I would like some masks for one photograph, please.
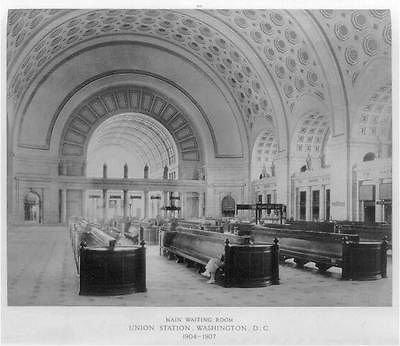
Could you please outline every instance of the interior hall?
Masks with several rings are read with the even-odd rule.
[[[73,305],[182,306],[392,306],[393,243],[392,224],[392,103],[391,12],[387,10],[179,9],[14,9],[7,12],[7,301],[10,306]]]

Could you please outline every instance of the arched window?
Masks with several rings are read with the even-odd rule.
[[[144,179],[148,179],[149,175],[149,166],[146,164],[144,168]]]
[[[106,179],[107,177],[107,164],[104,163],[103,166],[103,178]]]
[[[64,163],[61,159],[58,163],[58,175],[60,176],[65,175],[64,172]]]
[[[365,154],[363,158],[363,160],[364,162],[369,161],[373,161],[375,158],[375,154],[371,152],[370,152],[366,154]]]
[[[168,167],[169,166],[165,165],[163,173],[163,179],[168,179]]]
[[[252,180],[256,180],[255,179],[274,176],[275,170],[274,161],[276,157],[278,147],[274,128],[269,128],[259,134],[257,138],[253,147],[251,169],[251,176]]]
[[[225,196],[222,200],[221,206],[222,208],[222,216],[225,217],[233,217],[235,214],[235,200],[229,195],[227,196]]]
[[[40,199],[39,195],[35,193],[32,190],[26,194],[24,198],[24,220],[26,221],[30,221],[38,223],[40,222]]]

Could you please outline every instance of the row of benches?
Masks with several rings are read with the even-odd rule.
[[[351,221],[319,222],[303,221],[297,220],[295,221],[289,221],[285,224],[280,225],[276,224],[264,224],[264,226],[272,228],[290,229],[299,230],[309,230],[321,232],[333,233],[356,234],[360,236],[360,240],[375,241],[379,241],[386,237],[389,243],[391,243],[392,229],[392,225],[383,223],[367,224],[363,222]]]
[[[381,242],[371,242],[361,241],[358,235],[332,233],[296,230],[285,230],[260,226],[255,226],[251,231],[251,236],[255,243],[271,242],[274,238],[279,238],[280,242],[280,257],[282,260],[293,258],[300,268],[307,262],[314,262],[321,272],[325,271],[333,266],[342,267],[342,278],[355,280],[374,279],[386,277],[387,255],[388,243],[386,239]]]
[[[215,258],[240,245],[243,251],[248,253],[248,260],[242,263],[236,259],[227,259],[228,266],[238,277],[244,275],[251,278],[253,268],[269,266],[272,262],[265,263],[266,257],[257,258],[250,254],[253,248],[260,246],[274,246],[279,253],[278,258],[282,260],[293,258],[300,268],[308,262],[314,262],[322,273],[333,266],[342,267],[342,278],[356,280],[377,279],[386,277],[387,255],[388,243],[386,239],[381,242],[361,242],[358,235],[282,229],[257,226],[245,229],[245,235],[221,234],[177,226],[174,230],[164,229],[160,245],[167,254],[172,254],[189,262],[197,263],[204,266],[210,258]],[[228,248],[223,248],[224,239],[228,239]],[[270,273],[279,271],[275,268],[269,268]],[[246,273],[242,270],[244,265],[248,269]],[[280,280],[275,278],[275,283]],[[277,242],[279,238],[279,248]]]

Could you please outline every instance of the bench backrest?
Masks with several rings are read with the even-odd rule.
[[[385,236],[390,242],[392,238],[392,229],[391,225],[372,225],[358,224],[350,223],[352,224],[343,223],[339,225],[341,226],[342,233],[354,234],[358,234],[362,240],[370,240],[381,241]]]
[[[194,235],[193,233],[173,232],[168,232],[164,238],[164,246],[168,247],[172,247],[180,250],[202,261],[206,261],[211,258],[219,258],[225,254],[225,242],[219,239],[213,239],[206,235]]]
[[[284,230],[259,226],[255,226],[251,232],[251,236],[255,243],[271,243],[275,237],[279,239],[280,247],[282,252],[289,251],[318,256],[324,256],[338,258],[342,257],[343,243],[344,239],[358,243],[359,237],[354,235],[331,233],[297,230]]]
[[[173,247],[177,249],[180,249],[185,252],[190,253],[195,257],[200,254],[201,259],[208,258],[218,258],[225,253],[225,243],[227,238],[230,244],[234,244],[243,245],[248,243],[248,238],[236,236],[235,235],[212,232],[201,230],[195,230],[178,226],[175,231],[166,231],[163,240],[163,247]]]
[[[333,233],[335,232],[335,224],[331,222],[321,222],[299,221],[286,221],[289,223],[283,224],[265,224],[264,222],[264,226],[273,228],[286,229],[302,230]]]

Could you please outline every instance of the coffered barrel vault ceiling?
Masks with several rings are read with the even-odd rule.
[[[360,117],[354,120],[359,123],[359,126],[354,126],[354,136],[367,137],[378,137],[381,142],[391,142],[392,118],[392,103],[391,105],[392,97],[392,89],[391,84],[377,88],[376,90],[367,100],[365,104],[361,106]]]
[[[168,130],[157,121],[150,117],[142,114],[133,113],[121,114],[111,117],[103,122],[96,129],[91,137],[88,147],[88,159],[94,153],[101,151],[111,146],[121,147],[125,149],[129,152],[133,152],[141,158],[143,165],[148,164],[152,170],[162,170],[167,165],[175,164],[178,154],[175,142]]]
[[[9,101],[16,114],[23,114],[22,104],[26,104],[39,81],[39,74],[56,59],[81,43],[89,45],[97,39],[133,36],[143,41],[152,38],[166,42],[180,48],[187,58],[201,62],[208,69],[231,96],[243,120],[237,124],[243,127],[250,139],[256,137],[255,120],[261,119],[275,127],[275,135],[285,137],[288,144],[301,114],[296,114],[296,107],[306,95],[315,97],[326,107],[324,121],[328,124],[323,131],[327,131],[337,119],[352,115],[345,112],[334,114],[333,107],[338,98],[335,87],[345,91],[345,97],[351,103],[353,88],[365,69],[377,59],[391,59],[391,31],[390,12],[383,10],[314,10],[310,11],[260,10],[131,10],[20,10],[10,11],[8,25],[8,59]],[[333,85],[328,76],[336,74],[343,85]],[[197,147],[194,143],[192,155],[198,159]],[[333,57],[330,62],[324,58],[322,51]],[[207,114],[209,118],[219,114]],[[173,129],[174,139],[178,136]]]

